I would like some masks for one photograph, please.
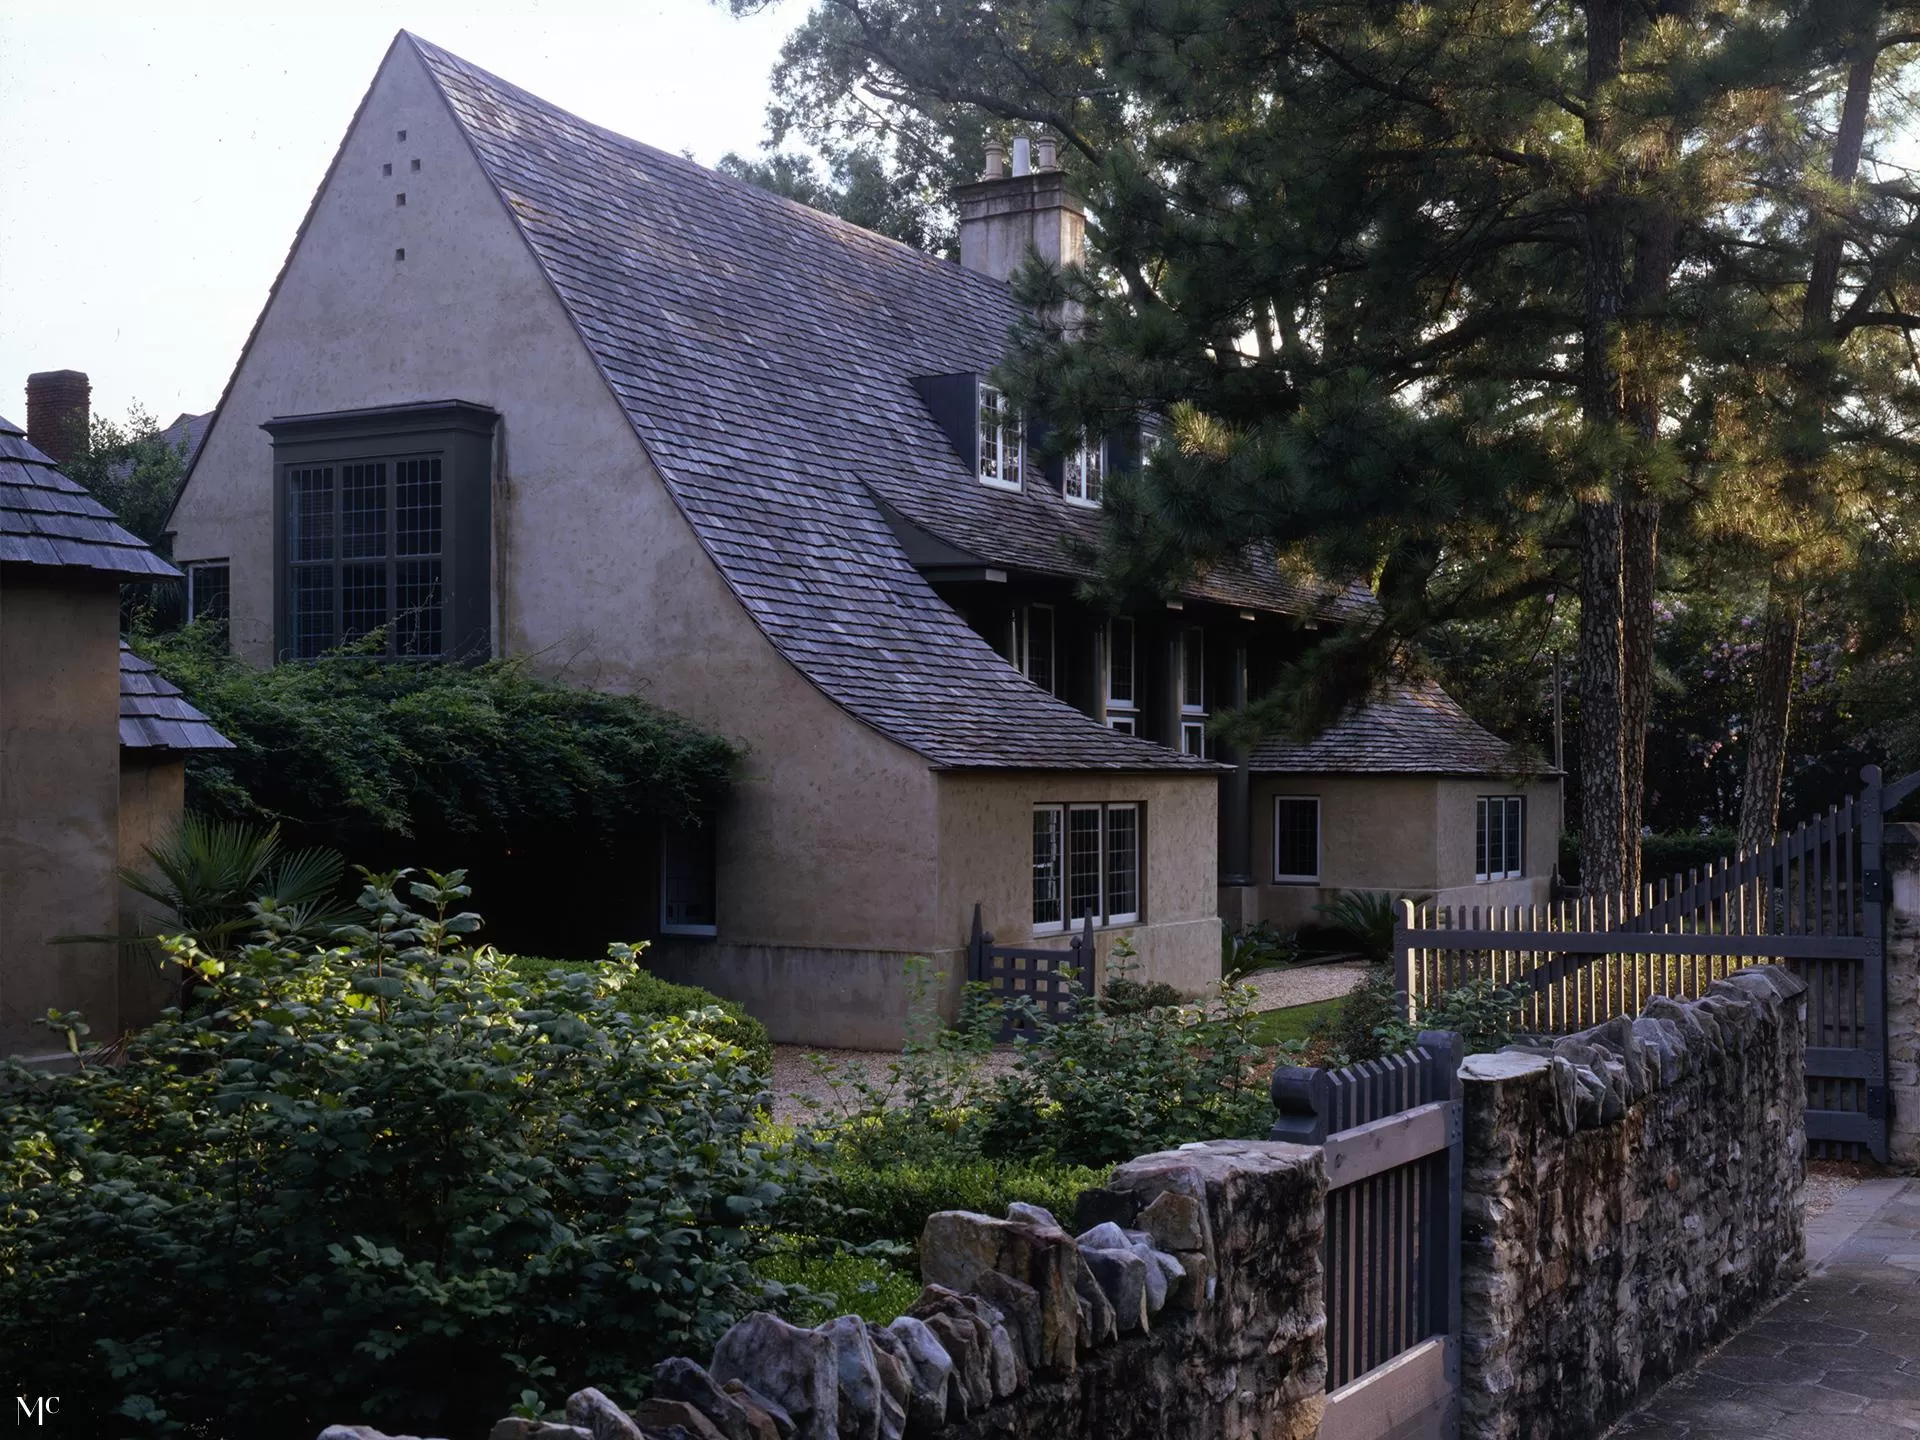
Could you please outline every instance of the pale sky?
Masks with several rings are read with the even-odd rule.
[[[120,419],[137,400],[167,424],[180,412],[212,409],[330,160],[396,31],[403,27],[597,124],[710,165],[728,150],[753,151],[761,141],[769,76],[783,38],[807,13],[797,0],[743,22],[707,0],[300,0],[0,0],[0,415],[25,425],[24,377],[35,370],[82,369],[92,378],[94,414]]]

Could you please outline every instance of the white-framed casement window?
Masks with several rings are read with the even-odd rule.
[[[1523,796],[1487,796],[1476,800],[1475,879],[1480,882],[1519,878],[1524,874],[1525,800]]]
[[[1142,913],[1143,806],[1136,802],[1120,803],[1050,803],[1035,806],[1033,813],[1033,928],[1036,933],[1057,932],[1079,924],[1090,915],[1099,926],[1137,923]]]
[[[1320,817],[1320,799],[1312,796],[1276,796],[1274,810],[1273,877],[1276,884],[1310,884],[1318,882],[1321,868]]]
[[[1181,752],[1204,757],[1206,753],[1206,709],[1204,629],[1190,628],[1183,633],[1181,649]]]
[[[1108,622],[1106,641],[1106,714],[1108,727],[1130,734],[1137,732],[1138,704],[1135,621],[1128,617],[1115,617]]]
[[[1106,469],[1105,445],[1101,439],[1083,435],[1078,446],[1067,454],[1064,461],[1063,491],[1065,498],[1071,502],[1092,507],[1100,506],[1103,498]]]
[[[1051,694],[1056,692],[1057,665],[1055,607],[1046,603],[1012,607],[1009,612],[1006,657],[1010,663],[1037,686]]]
[[[1016,491],[1022,487],[1025,457],[1023,427],[1006,394],[995,386],[983,382],[979,385],[978,422],[978,477],[983,483]]]

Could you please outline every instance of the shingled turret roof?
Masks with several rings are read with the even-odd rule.
[[[178,578],[179,572],[119,524],[115,516],[77,483],[61,473],[52,459],[30,443],[21,428],[0,416],[0,562],[96,571],[124,578]]]
[[[1013,313],[1005,285],[587,123],[410,35],[401,36],[415,48],[683,513],[737,597],[780,652],[844,709],[939,766],[1209,771],[1208,764],[1101,726],[1024,680],[936,595],[908,561],[874,495],[957,473],[960,464],[911,384],[914,377],[992,368],[1004,350]]]
[[[185,699],[181,691],[123,641],[120,645],[119,733],[121,747],[148,750],[193,751],[236,748],[211,723],[206,715]]]
[[[1260,741],[1250,756],[1251,769],[1262,773],[1364,773],[1445,774],[1502,776],[1539,771],[1515,748],[1477,724],[1444,689],[1429,681],[1405,681],[1358,705],[1313,740],[1304,743],[1274,736]]]

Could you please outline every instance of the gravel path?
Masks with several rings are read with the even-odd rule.
[[[1809,1162],[1805,1186],[1805,1214],[1809,1219],[1830,1209],[1838,1199],[1862,1183],[1868,1176],[1862,1167],[1817,1161]]]
[[[897,1051],[881,1052],[777,1045],[773,1048],[772,1087],[775,1097],[774,1118],[777,1123],[798,1124],[810,1118],[826,1121],[843,1117],[859,1104],[859,1098],[844,1081],[852,1070],[881,1086],[889,1084],[889,1068],[900,1057]],[[1344,996],[1364,980],[1369,968],[1364,961],[1261,971],[1247,978],[1258,994],[1255,1009],[1265,1011],[1315,1003]],[[996,1053],[987,1062],[988,1073],[1001,1073],[1013,1067],[1014,1056],[1010,1048]],[[841,1075],[821,1075],[813,1057]],[[836,1091],[835,1077],[844,1082]],[[815,1101],[818,1108],[809,1107],[807,1100]]]

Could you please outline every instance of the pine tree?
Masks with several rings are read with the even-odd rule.
[[[1577,593],[1581,863],[1591,890],[1636,889],[1661,537],[1670,506],[1719,489],[1735,410],[1747,452],[1764,453],[1750,381],[1732,406],[1699,387],[1744,347],[1775,345],[1782,272],[1806,274],[1819,230],[1781,220],[1781,141],[1814,133],[1860,32],[1864,0],[1789,0],[1710,10],[1692,0],[1037,0],[957,10],[920,0],[823,0],[782,61],[782,113],[805,134],[883,136],[949,165],[995,123],[1053,128],[1094,214],[1090,268],[1023,279],[1033,313],[1004,369],[1012,386],[1065,433],[1121,431],[1149,415],[1167,419],[1149,465],[1111,483],[1100,591],[1112,600],[1164,591],[1252,544],[1323,575],[1365,576],[1381,601],[1377,623],[1329,636],[1244,718],[1249,726],[1306,728],[1325,721],[1438,622],[1497,614],[1540,595]]]

